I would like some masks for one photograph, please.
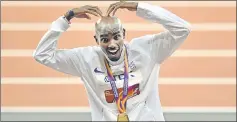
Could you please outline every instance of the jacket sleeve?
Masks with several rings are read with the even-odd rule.
[[[160,7],[161,6],[156,6],[145,3],[138,3],[137,11],[136,15],[140,17],[152,22],[161,24],[165,29],[165,31],[155,34],[146,35],[133,40],[132,41],[131,43],[135,45],[139,48],[145,49],[156,63],[162,63],[167,57],[171,56],[174,51],[182,44],[189,34],[190,32],[190,28],[189,30],[190,25],[189,23],[172,13],[165,9]]]
[[[67,30],[70,26],[67,20],[63,17],[59,17],[57,20],[52,23],[50,28],[49,29],[44,35],[41,39],[36,49],[33,54],[34,59],[38,62],[46,66],[54,69],[61,72],[72,75],[77,76],[81,76],[80,63],[80,58],[77,58],[76,54],[80,50],[76,48],[72,49],[57,49],[57,42],[61,34]]]

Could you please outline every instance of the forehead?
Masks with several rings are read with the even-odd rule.
[[[121,21],[118,18],[114,17],[106,17],[99,19],[97,22],[95,27],[96,35],[114,34],[115,33],[122,32],[123,29]]]
[[[109,34],[113,34],[117,33],[122,32],[122,25],[118,23],[114,23],[112,24],[99,24],[96,28],[96,34],[99,35]]]

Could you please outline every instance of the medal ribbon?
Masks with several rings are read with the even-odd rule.
[[[126,102],[128,98],[127,96],[128,94],[128,78],[129,80],[128,73],[128,63],[127,50],[125,47],[124,58],[124,80],[123,91],[119,93],[118,94],[118,90],[116,86],[115,79],[113,76],[113,74],[110,68],[106,59],[105,60],[105,64],[107,71],[108,76],[108,80],[109,80],[113,91],[117,106],[120,113],[125,113],[126,111]]]

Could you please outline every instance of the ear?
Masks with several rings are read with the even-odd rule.
[[[124,28],[123,30],[123,38],[125,38],[126,34],[126,30]]]
[[[95,35],[94,38],[97,44],[99,45],[98,39],[97,39]]]

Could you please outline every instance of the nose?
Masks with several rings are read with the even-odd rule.
[[[115,44],[116,39],[115,41],[111,36],[109,39],[109,45],[111,45]]]
[[[109,46],[108,47],[108,48],[113,49],[117,48],[116,47],[116,43],[110,42]]]

